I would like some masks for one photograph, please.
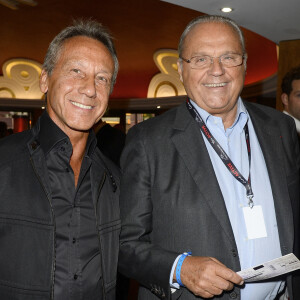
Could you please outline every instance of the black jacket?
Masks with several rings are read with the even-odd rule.
[[[31,130],[16,134],[0,140],[0,271],[0,299],[47,300],[52,299],[53,295],[55,264],[55,222],[51,204],[51,195],[46,165],[43,151],[39,145],[38,138],[40,125],[39,120],[35,127]],[[111,300],[115,299],[116,280],[117,267],[119,234],[121,225],[119,215],[119,169],[97,149],[92,156],[92,171],[91,175],[93,199],[98,228],[102,267],[103,281],[103,294],[99,299]]]

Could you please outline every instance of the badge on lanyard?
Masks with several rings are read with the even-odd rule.
[[[210,132],[202,118],[196,109],[191,103],[189,98],[186,103],[188,109],[191,114],[198,124],[203,134],[231,174],[237,180],[242,184],[243,184],[246,190],[246,194],[248,201],[248,206],[243,208],[243,212],[247,231],[248,239],[255,239],[260,238],[267,237],[267,235],[263,213],[261,205],[255,205],[253,200],[254,196],[251,185],[251,178],[250,174],[251,166],[251,154],[250,139],[248,127],[247,122],[244,127],[245,135],[245,139],[246,143],[249,162],[249,175],[247,181],[244,177],[236,167],[224,150],[218,142]]]
[[[243,211],[245,223],[246,224],[247,234],[248,239],[255,239],[260,238],[267,237],[267,233],[262,209],[261,205],[254,205],[252,208],[248,206],[247,207],[243,207]]]

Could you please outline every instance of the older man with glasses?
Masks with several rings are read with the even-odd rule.
[[[123,172],[120,201],[122,224],[119,264],[120,271],[140,282],[139,299],[147,300],[162,299],[182,299],[187,300],[208,298],[253,300],[276,299],[284,294],[295,300],[291,275],[275,278],[267,282],[245,283],[236,272],[262,263],[292,252],[298,254],[296,247],[299,234],[299,179],[300,157],[295,124],[289,117],[271,108],[244,102],[240,97],[245,77],[247,57],[243,35],[237,24],[230,19],[219,16],[203,16],[192,21],[183,32],[179,45],[178,72],[188,95],[186,103],[160,116],[133,127],[129,132],[121,161]]]

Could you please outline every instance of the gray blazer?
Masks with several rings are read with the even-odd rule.
[[[119,260],[119,268],[122,273],[141,282],[138,299],[171,299],[169,284],[170,271],[176,257],[182,252],[191,251],[194,256],[209,256],[214,257],[235,271],[240,271],[239,255],[221,191],[203,139],[198,126],[183,104],[160,116],[135,126],[129,131],[125,148],[121,160],[121,164],[123,172],[120,203],[122,224]],[[270,178],[273,193],[281,247],[283,255],[293,252],[298,254],[297,243],[299,232],[299,179],[300,159],[299,148],[295,126],[291,118],[271,108],[248,103],[245,103],[251,118],[264,155]],[[181,289],[172,295],[172,299],[202,299],[195,296],[185,288]],[[239,287],[235,287],[232,291],[223,294],[219,299],[240,299]],[[287,278],[290,297],[292,293],[291,275]]]

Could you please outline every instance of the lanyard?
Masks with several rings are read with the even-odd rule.
[[[211,145],[224,164],[230,172],[239,182],[243,184],[246,189],[246,193],[248,200],[248,204],[251,209],[254,205],[253,198],[254,197],[251,186],[250,170],[251,164],[251,156],[250,139],[248,127],[247,122],[244,128],[245,132],[245,136],[247,148],[248,157],[249,161],[249,173],[248,180],[246,180],[236,167],[232,161],[221,146],[213,136],[205,124],[202,118],[196,109],[192,104],[188,98],[186,104],[188,110],[199,125],[200,129]]]

